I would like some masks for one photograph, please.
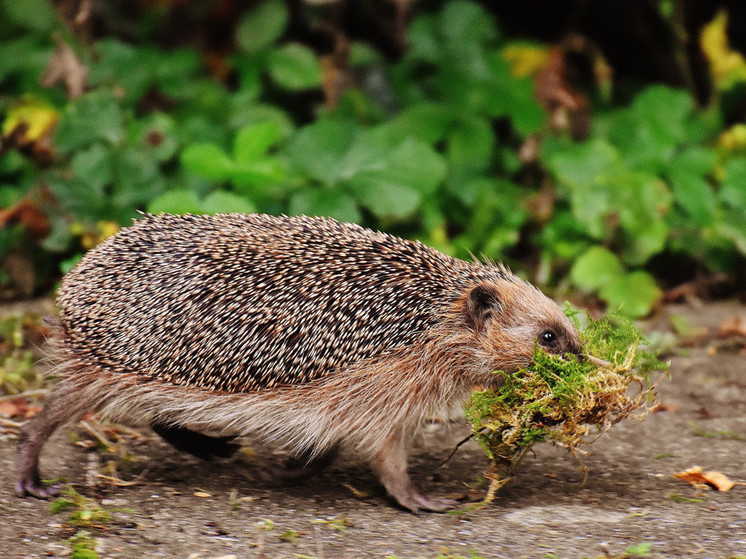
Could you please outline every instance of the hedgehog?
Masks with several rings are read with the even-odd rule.
[[[88,412],[99,412],[115,421],[146,424],[176,448],[203,458],[229,456],[237,447],[233,439],[252,433],[283,448],[311,467],[343,448],[369,464],[392,500],[411,512],[444,511],[457,505],[453,500],[420,494],[408,474],[408,456],[412,441],[424,420],[462,408],[474,390],[499,386],[504,376],[530,364],[537,346],[555,354],[581,354],[578,332],[555,302],[501,264],[462,261],[416,242],[328,218],[293,217],[234,213],[215,216],[147,214],[88,252],[62,282],[57,301],[59,312],[51,337],[57,382],[40,413],[24,426],[19,442],[17,493],[46,498],[55,491],[42,483],[38,463],[44,442],[58,427]]]

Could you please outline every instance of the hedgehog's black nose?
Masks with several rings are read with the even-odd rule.
[[[580,344],[577,340],[571,339],[567,345],[568,345],[567,349],[565,353],[567,353],[575,355],[582,361],[584,357],[584,353]]]

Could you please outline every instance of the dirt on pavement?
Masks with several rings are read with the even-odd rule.
[[[708,336],[703,344],[674,350],[669,380],[663,380],[658,390],[664,411],[649,415],[645,422],[624,421],[589,447],[583,459],[590,475],[581,487],[582,473],[566,450],[547,444],[538,445],[491,506],[465,514],[425,514],[417,517],[397,508],[386,498],[368,467],[341,458],[321,473],[292,484],[280,482],[282,457],[246,438],[244,452],[226,461],[207,463],[172,449],[145,427],[137,429],[144,436],[117,444],[118,453],[84,449],[74,444],[72,436],[88,436],[79,423],[61,428],[45,447],[41,465],[46,478],[62,477],[111,513],[111,519],[90,530],[99,557],[146,558],[290,557],[345,558],[371,557],[432,558],[442,555],[511,558],[547,558],[620,557],[628,547],[649,544],[648,557],[712,559],[746,556],[746,485],[736,485],[729,493],[693,488],[671,474],[697,465],[726,474],[734,481],[746,482],[746,354],[743,341],[733,343]],[[69,557],[70,510],[51,515],[48,502],[13,495],[16,436],[10,423],[0,427],[0,557]],[[461,497],[486,486],[479,481],[488,461],[475,443],[466,443],[445,466],[438,466],[469,431],[465,422],[428,424],[412,458],[411,472],[422,491]],[[746,322],[746,305],[728,302],[693,306],[670,306],[647,326],[655,330],[669,329],[669,316],[683,316],[712,334],[727,317],[738,316]],[[109,459],[119,464],[114,474],[139,481],[131,486],[90,490],[85,482],[96,471],[105,472]]]

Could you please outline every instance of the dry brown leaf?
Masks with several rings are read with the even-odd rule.
[[[725,338],[733,336],[741,336],[746,337],[746,319],[735,315],[725,319],[721,324],[718,330],[718,337]]]
[[[5,209],[0,210],[0,228],[3,228],[14,225],[20,225],[35,238],[40,239],[45,237],[49,232],[51,227],[48,219],[45,213],[30,199],[24,198],[12,206]]]
[[[41,82],[44,87],[51,87],[60,82],[65,83],[69,98],[75,98],[79,97],[84,93],[88,75],[88,69],[59,34],[55,34],[55,38],[56,47],[43,76]]]
[[[656,413],[676,413],[677,409],[678,409],[678,405],[674,403],[666,403],[660,402],[652,407],[651,412]]]
[[[673,474],[675,477],[692,485],[708,485],[719,491],[729,491],[736,483],[732,481],[722,473],[715,471],[703,472],[701,467],[695,466],[684,471]]]
[[[0,415],[7,417],[24,417],[28,406],[26,401],[21,398],[8,400],[0,401]]]

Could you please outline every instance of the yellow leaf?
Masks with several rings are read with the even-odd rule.
[[[726,11],[721,10],[712,21],[703,27],[700,36],[700,47],[708,61],[713,78],[718,87],[722,89],[728,88],[735,82],[746,81],[746,61],[739,52],[731,49],[729,43],[727,35],[728,15]]]
[[[41,99],[26,95],[17,103],[10,108],[2,127],[2,136],[8,136],[20,126],[25,127],[25,131],[18,137],[18,143],[30,143],[38,140],[52,130],[58,120],[59,114],[56,109]]]
[[[718,139],[718,146],[729,152],[733,152],[738,151],[746,147],[746,124],[738,123],[721,133]]]
[[[531,76],[536,74],[547,66],[549,56],[547,48],[534,45],[518,43],[514,43],[505,47],[501,52],[502,57],[510,64],[513,75],[517,77],[522,77]]]

